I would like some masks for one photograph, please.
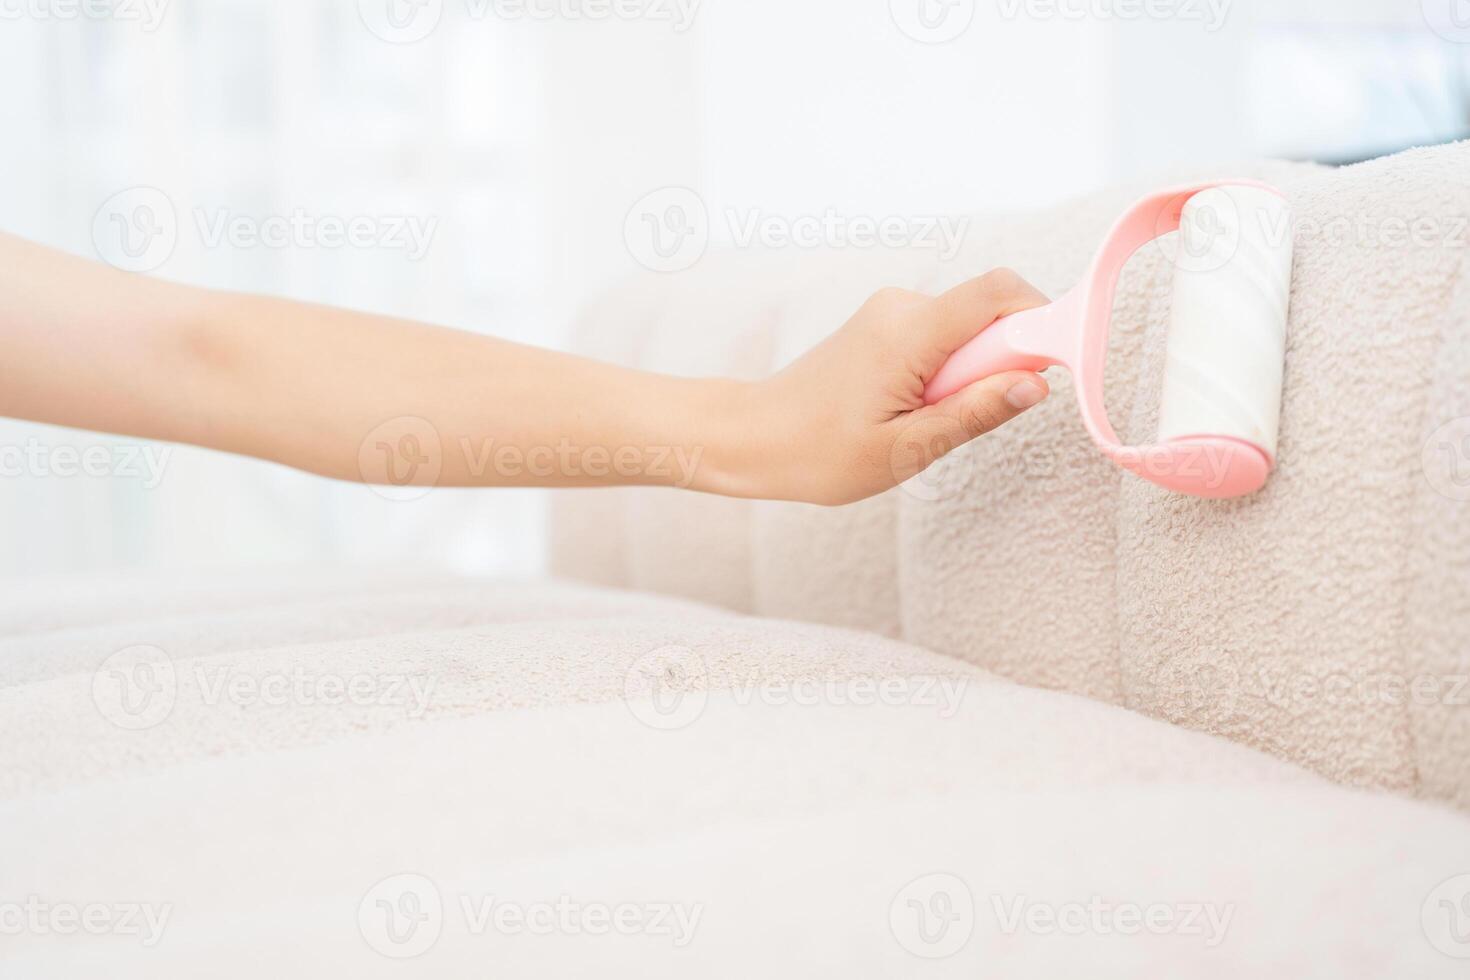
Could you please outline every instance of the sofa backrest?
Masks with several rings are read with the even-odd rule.
[[[1123,473],[1097,456],[1081,428],[1069,379],[1055,376],[1049,402],[901,488],[856,506],[834,510],[649,490],[558,494],[552,507],[552,569],[562,576],[704,600],[749,612],[879,631],[970,661],[1025,684],[1070,691],[1250,744],[1344,782],[1437,798],[1470,807],[1470,230],[1470,143],[1410,152],[1344,169],[1272,163],[1228,168],[1228,175],[1269,179],[1288,193],[1297,218],[1279,468],[1264,491],[1248,500],[1215,502],[1175,496]],[[1110,190],[1049,212],[1022,217],[974,219],[960,255],[942,264],[930,253],[712,255],[686,273],[640,280],[589,311],[579,330],[586,353],[674,373],[759,376],[779,367],[842,322],[881,284],[937,291],[996,265],[1008,265],[1054,296],[1077,280],[1111,221],[1138,195],[1165,180]],[[1122,437],[1145,440],[1155,425],[1172,271],[1164,249],[1145,248],[1128,265],[1115,306],[1107,383],[1108,410]]]

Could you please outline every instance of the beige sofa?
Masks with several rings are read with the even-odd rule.
[[[1053,378],[1056,398],[926,478],[865,505],[833,511],[787,504],[745,504],[642,490],[593,502],[563,497],[555,569],[572,578],[705,600],[736,610],[877,631],[963,660],[1028,685],[1075,693],[1248,744],[1349,784],[1443,800],[1470,810],[1470,261],[1470,149],[1470,143],[1413,152],[1341,170],[1282,164],[1233,167],[1230,173],[1271,179],[1290,194],[1298,220],[1279,471],[1262,495],[1238,503],[1205,502],[1174,496],[1123,474],[1099,457],[1082,430],[1068,378]],[[876,280],[933,290],[1004,263],[1055,295],[1077,281],[1108,225],[1148,185],[1140,183],[1032,217],[976,220],[961,255],[941,268],[910,256],[752,258],[704,267],[593,312],[584,325],[588,349],[656,369],[760,374],[775,368],[849,315]],[[1154,431],[1171,271],[1165,249],[1145,249],[1133,260],[1118,298],[1110,352],[1108,403],[1118,430],[1143,442]]]
[[[1464,977],[1470,958],[1470,710],[1449,691],[1470,666],[1470,525],[1457,418],[1470,414],[1470,278],[1453,227],[1470,209],[1470,147],[1458,145],[1338,171],[1293,166],[1231,167],[1279,181],[1301,212],[1280,471],[1260,497],[1228,505],[1173,498],[1109,469],[1088,452],[1062,377],[1054,400],[926,480],[857,507],[831,511],[643,491],[558,495],[552,528],[556,571],[588,584],[505,585],[418,574],[317,573],[15,583],[0,592],[0,969],[4,977],[506,976],[721,977]],[[1109,219],[1141,188],[1123,188],[1042,216],[976,220],[964,254],[942,268],[923,255],[713,255],[688,273],[633,284],[588,314],[583,344],[604,356],[674,371],[763,373],[842,320],[877,282],[935,287],[1004,262],[1053,292],[1075,278]],[[1122,428],[1147,431],[1167,278],[1162,260],[1146,252],[1132,265],[1117,313],[1109,405]],[[1383,228],[1424,217],[1439,222],[1431,246],[1383,245]],[[1339,214],[1367,224],[1340,241],[1324,227]]]

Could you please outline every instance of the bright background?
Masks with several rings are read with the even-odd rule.
[[[649,11],[642,19],[594,18],[570,0],[114,0],[109,16],[74,16],[79,0],[0,0],[0,122],[4,136],[0,229],[95,258],[94,217],[113,194],[140,186],[162,190],[177,215],[177,245],[152,275],[210,286],[268,292],[422,319],[557,346],[578,306],[638,268],[624,238],[624,216],[648,192],[674,184],[696,189],[713,215],[730,208],[791,217],[834,209],[847,216],[950,214],[1038,206],[1173,166],[1274,155],[1339,163],[1464,136],[1470,128],[1470,1],[1148,0],[1173,17],[1123,18],[1143,0],[701,0],[686,31],[659,17],[674,0],[618,0]],[[257,562],[436,563],[467,571],[532,573],[542,565],[543,497],[532,491],[437,491],[413,503],[202,450],[175,448],[157,487],[137,476],[64,476],[31,468],[0,476],[0,574]],[[288,216],[299,210],[313,216],[411,216],[438,224],[423,258],[392,248],[211,245],[197,226],[221,215]],[[0,447],[128,443],[0,419]],[[921,14],[952,40],[923,44]],[[392,22],[428,36],[407,44]],[[549,18],[516,16],[528,5]]]

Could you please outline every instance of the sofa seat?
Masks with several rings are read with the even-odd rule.
[[[1339,785],[1241,745],[1075,696],[1019,686],[959,660],[866,632],[741,615],[692,602],[567,584],[515,584],[426,576],[275,572],[212,578],[26,583],[0,598],[0,976],[22,978],[423,976],[866,977],[1464,977],[1469,953],[1470,819],[1447,808]]]

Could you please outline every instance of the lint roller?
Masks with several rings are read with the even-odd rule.
[[[1203,498],[1233,498],[1259,491],[1275,467],[1292,259],[1292,227],[1289,207],[1280,190],[1252,180],[1226,180],[1158,191],[1136,203],[1113,225],[1082,283],[1055,302],[997,320],[954,354],[926,387],[925,402],[932,404],[975,381],[1005,371],[1063,366],[1073,375],[1083,424],[1102,452],[1125,469],[1166,489]],[[1173,292],[1157,443],[1149,446],[1122,446],[1104,411],[1103,384],[1111,312],[1118,277],[1128,259],[1144,244],[1175,230]]]

